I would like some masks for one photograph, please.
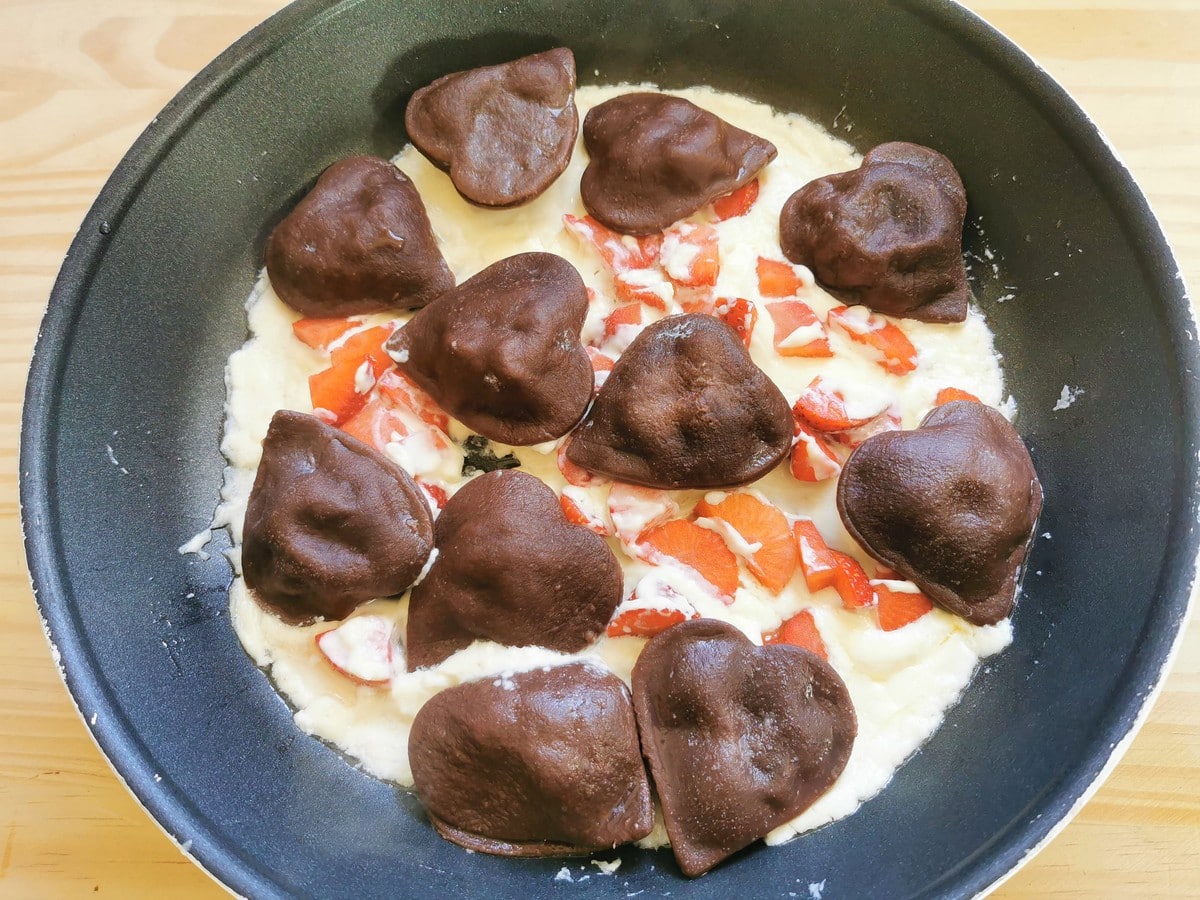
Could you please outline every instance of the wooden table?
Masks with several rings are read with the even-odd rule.
[[[51,661],[29,588],[20,536],[16,483],[18,425],[25,372],[40,317],[60,262],[82,217],[110,172],[146,124],[187,80],[229,43],[285,4],[271,0],[0,0],[0,423],[0,711],[0,897],[221,897],[221,890],[179,852],[117,781],[84,729]],[[1200,1],[975,0],[967,4],[1011,36],[1062,82],[1103,127],[1150,196],[1193,287],[1200,285]],[[1193,620],[1174,669],[1146,725],[1113,775],[1062,834],[997,892],[998,896],[1129,897],[1200,896],[1200,624]]]

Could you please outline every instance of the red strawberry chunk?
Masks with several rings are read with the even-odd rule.
[[[938,391],[935,401],[935,405],[939,406],[949,402],[961,400],[968,401],[981,402],[978,397],[966,391],[953,387],[945,387]]]
[[[811,308],[800,300],[784,300],[765,304],[774,324],[774,348],[779,355],[788,357],[825,358],[833,356],[826,331]]]
[[[715,312],[717,316],[736,331],[746,347],[750,347],[753,331],[758,318],[757,306],[752,302],[743,298],[718,298],[715,303]]]
[[[851,414],[847,408],[846,399],[842,393],[817,376],[799,397],[793,407],[793,413],[796,418],[807,423],[818,431],[828,434],[864,426],[882,413],[873,410],[865,415],[857,411]]]
[[[792,265],[786,262],[759,257],[756,266],[756,271],[760,296],[767,298],[785,298],[794,296],[807,285],[807,281],[802,277]]]
[[[830,310],[827,319],[829,325],[838,330],[851,340],[870,349],[879,365],[886,371],[895,375],[903,375],[916,369],[917,363],[917,350],[902,330],[886,318],[871,312],[864,306],[841,306]]]
[[[560,497],[560,504],[568,521],[587,528],[597,534],[604,536],[612,536],[613,530],[605,520],[602,512],[596,508],[590,496],[578,488],[569,485],[564,488]]]
[[[413,479],[425,494],[430,506],[431,510],[438,511],[444,508],[449,499],[447,491],[440,485],[425,481],[419,478]]]
[[[798,519],[793,524],[793,533],[799,553],[799,562],[809,591],[814,593],[834,584],[838,563],[833,551],[826,544],[814,522],[809,519]]]
[[[608,626],[606,632],[609,637],[637,636],[650,637],[669,627],[701,616],[694,607],[683,595],[656,573],[650,573],[640,580],[629,598],[619,606],[613,619]]]
[[[828,652],[817,626],[811,610],[805,609],[788,619],[775,631],[764,634],[763,644],[783,643],[795,645],[811,651],[824,659],[828,659]]]
[[[615,360],[595,347],[584,346],[591,362],[594,374],[594,384],[597,391],[604,385],[615,364]]]
[[[612,231],[590,216],[578,217],[566,213],[564,223],[567,230],[596,249],[607,266],[614,273],[631,269],[651,267],[656,262],[659,238],[654,236],[641,240]]]
[[[933,604],[922,592],[908,592],[895,590],[884,584],[876,582],[874,586],[878,602],[877,613],[880,628],[884,631],[893,631],[912,623],[933,610]]]
[[[393,362],[383,349],[385,343],[395,328],[390,324],[383,324],[353,333],[331,352],[331,362],[335,365],[346,360],[360,363],[364,360],[370,361],[375,377],[379,376],[387,369],[392,368]]]
[[[374,381],[368,361],[346,359],[309,377],[310,397],[315,414],[328,424],[338,425],[351,418],[365,406],[368,394]],[[365,374],[369,382],[364,390],[358,390],[363,384],[362,378]]]
[[[557,465],[561,473],[570,485],[582,487],[607,483],[608,479],[597,475],[571,461],[567,455],[567,451],[570,439],[568,438],[559,445],[556,456]]]
[[[608,340],[616,336],[621,328],[640,327],[643,323],[643,313],[641,305],[634,303],[629,303],[617,307],[605,320],[604,340]]]
[[[292,326],[294,335],[303,343],[314,349],[325,350],[348,331],[361,325],[361,321],[344,318],[319,318],[309,317],[296,320]]]
[[[753,576],[773,594],[779,594],[793,577],[798,564],[798,556],[794,539],[787,519],[780,510],[748,493],[731,493],[716,503],[710,503],[707,498],[701,500],[693,511],[697,518],[721,520],[748,545],[758,545],[758,549],[745,557],[747,567]]]
[[[798,480],[808,482],[817,482],[837,477],[841,470],[841,463],[823,437],[803,420],[797,418],[795,426],[797,439],[791,451],[790,468],[792,475]]]
[[[394,622],[388,617],[377,615],[361,615],[344,620],[339,626],[317,634],[314,641],[322,655],[342,675],[361,684],[373,686],[386,685],[391,680],[392,664],[392,637]]]
[[[644,555],[636,546],[643,533],[680,515],[680,507],[667,491],[616,482],[612,484],[608,498],[608,509],[616,534],[626,546],[638,556]]]
[[[635,636],[651,637],[668,628],[686,621],[689,617],[678,609],[661,610],[649,608],[638,608],[619,613],[607,626],[606,634],[610,637]],[[699,618],[698,612],[693,618]]]
[[[383,453],[389,443],[401,439],[409,434],[409,430],[401,414],[378,397],[374,397],[365,402],[361,409],[339,424],[342,430]]]
[[[614,287],[617,298],[625,302],[640,302],[660,311],[667,311],[669,303],[675,298],[675,286],[656,268],[640,268],[621,271],[614,273]]]
[[[715,200],[712,205],[715,217],[720,221],[742,216],[748,213],[759,196],[759,181],[754,179],[731,192]]]
[[[833,583],[846,608],[855,609],[871,605],[875,599],[874,589],[862,565],[855,559],[847,554],[834,550],[829,550],[836,562]]]
[[[736,558],[721,536],[690,521],[676,519],[654,527],[641,535],[637,542],[648,549],[647,557],[650,562],[657,565],[677,563],[693,571],[714,588],[724,602],[731,603],[738,585],[738,571]]]
[[[858,446],[874,435],[889,431],[901,430],[902,421],[899,412],[893,407],[889,407],[863,424],[855,427],[831,434],[830,439],[846,446],[853,448]]]
[[[397,369],[389,369],[379,376],[377,387],[379,395],[387,400],[390,405],[413,412],[421,421],[445,433],[449,431],[449,417],[429,394]]]
[[[712,289],[706,288],[681,288],[676,291],[676,299],[684,313],[700,313],[710,315],[717,315],[716,309],[718,301],[713,295]]]
[[[676,225],[664,233],[659,260],[668,278],[677,285],[689,287],[715,286],[720,269],[718,237],[716,230],[709,225],[684,222]]]

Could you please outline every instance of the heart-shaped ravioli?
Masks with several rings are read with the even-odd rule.
[[[531,252],[509,257],[488,267],[419,312],[389,339],[386,349],[401,369],[427,391],[443,409],[483,436],[508,445],[535,444],[562,436],[578,422],[593,394],[594,378],[590,360],[579,339],[587,308],[587,292],[581,277],[569,262],[551,253]]]
[[[436,694],[416,715],[409,738],[409,753],[416,790],[441,836],[471,850],[507,856],[559,856],[585,853],[641,839],[653,828],[653,809],[628,690],[618,678],[581,663],[469,682]]]
[[[1012,425],[996,410],[974,401],[954,401],[932,410],[916,430],[888,432],[870,438],[855,450],[842,469],[837,496],[840,515],[849,533],[874,557],[916,584],[937,604],[976,625],[994,624],[1007,616],[1013,607],[1019,576],[1042,503],[1042,489],[1026,447]]]
[[[454,278],[440,253],[419,193],[411,181],[388,160],[361,155],[344,159],[330,166],[300,203],[272,232],[266,252],[266,267],[273,287],[284,302],[308,317],[341,317],[389,310],[419,308],[455,285]]]
[[[578,129],[578,114],[574,103],[575,63],[571,50],[560,48],[501,64],[452,73],[415,92],[404,113],[406,129],[415,146],[438,167],[448,172],[457,191],[470,202],[489,207],[507,207],[525,203],[541,194],[567,168]]]
[[[245,578],[257,601],[292,623],[308,622],[318,617],[342,619],[364,601],[402,593],[416,580],[432,549],[432,517],[420,488],[406,472],[371,447],[310,415],[281,409],[271,419],[246,511],[241,561]]]
[[[590,158],[580,184],[583,203],[590,214],[610,228],[631,235],[652,234],[693,213],[711,201],[748,183],[778,153],[773,143],[734,126],[689,101],[659,93],[639,92],[618,96],[591,109],[585,117],[583,129],[584,143]]]
[[[790,449],[794,425],[790,408],[778,388],[754,363],[734,329],[712,316],[696,313],[665,318],[647,327],[618,359],[587,416],[573,436],[566,454],[573,463],[620,481],[662,489],[731,487],[749,483],[770,471]]]
[[[554,492],[534,476],[515,470],[489,472],[467,483],[449,501],[436,520],[434,537],[438,555],[425,579],[413,590],[408,615],[406,647],[409,671],[436,664],[480,638],[512,646],[540,646],[563,652],[577,652],[592,643],[603,631],[621,597],[622,571],[606,541],[585,527],[569,523]]]
[[[962,257],[962,234],[967,202],[963,184],[951,161],[932,149],[910,143],[894,142],[877,146],[866,155],[858,169],[813,180],[792,195],[783,208],[780,219],[781,249],[792,262],[807,265],[825,288],[849,304],[862,304],[887,314],[934,322],[957,322],[965,320],[970,293]]]
[[[756,646],[732,625],[713,619],[697,619],[671,627],[648,641],[632,672],[634,705],[643,748],[660,799],[666,828],[677,860],[685,876],[700,876],[724,859],[799,815],[831,786],[846,765],[857,731],[857,720],[847,688],[835,671],[817,655],[793,645]]]

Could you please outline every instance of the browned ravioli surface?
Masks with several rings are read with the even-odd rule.
[[[536,477],[514,470],[486,473],[465,484],[449,501],[436,521],[435,540],[438,556],[424,580],[411,593],[406,644],[409,671],[437,663],[481,637],[511,646],[540,646],[563,652],[580,652],[600,635],[620,600],[623,583],[621,569],[606,540],[585,528],[568,522],[555,493]]]
[[[633,696],[643,748],[661,802],[666,828],[679,866],[688,877],[702,874],[724,859],[797,816],[830,787],[844,768],[857,733],[857,721],[847,688],[830,665],[811,652],[788,644],[757,647],[732,625],[713,619],[696,619],[670,628],[650,639],[633,670]]]
[[[1012,425],[995,409],[973,401],[954,401],[932,410],[916,430],[882,433],[867,440],[848,459],[838,483],[838,509],[848,532],[873,556],[919,586],[935,603],[976,625],[995,624],[1010,614],[1014,603],[1020,572],[1042,504],[1042,489],[1026,447]]]
[[[471,850],[509,856],[552,856],[580,854],[637,840],[649,833],[653,825],[653,809],[628,689],[617,677],[581,663],[465,683],[436,694],[416,715],[409,738],[409,754],[417,792],[438,831],[448,839]]]
[[[792,442],[793,420],[789,405],[775,384],[755,365],[740,338],[727,324],[712,316],[697,313],[667,317],[647,327],[621,355],[585,419],[571,438],[567,456],[577,465],[625,482],[664,489],[730,487],[748,483],[767,473],[787,454]]]
[[[420,489],[406,471],[363,442],[304,413],[282,410],[275,412],[263,444],[263,452],[245,516],[242,562],[245,579],[257,601],[290,622],[307,622],[319,617],[339,620],[367,600],[403,593],[416,579],[431,551],[433,533],[430,511]]]

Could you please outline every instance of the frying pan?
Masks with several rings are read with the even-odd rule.
[[[205,868],[235,892],[256,897],[479,896],[524,898],[566,888],[581,896],[645,891],[645,896],[807,895],[810,883],[829,896],[969,896],[997,883],[1065,820],[1127,740],[1161,678],[1186,613],[1196,562],[1198,396],[1196,334],[1177,265],[1143,196],[1088,117],[1022,52],[958,5],[938,0],[758,0],[457,3],[301,0],[253,31],[209,66],[170,103],[121,162],[86,219],[55,286],[31,367],[22,428],[21,485],[27,551],[38,601],[71,692],[103,750],[145,807]],[[753,847],[694,883],[682,881],[668,853],[620,849],[621,868],[610,878],[571,861],[572,884],[554,880],[564,862],[471,856],[436,837],[411,795],[367,776],[293,724],[290,710],[242,651],[228,623],[226,537],[218,533],[205,560],[176,550],[210,521],[219,485],[224,361],[247,335],[242,304],[260,267],[266,235],[326,165],[350,153],[393,154],[405,141],[402,110],[411,91],[440,75],[561,45],[575,50],[582,82],[654,81],[667,88],[707,83],[813,117],[864,150],[886,139],[927,143],[954,159],[970,195],[966,248],[975,292],[992,325],[1047,498],[1008,649],[983,667],[935,736],[858,813],[780,848]]]

